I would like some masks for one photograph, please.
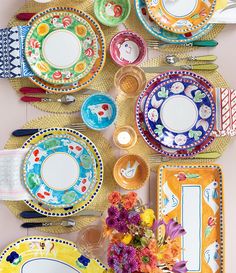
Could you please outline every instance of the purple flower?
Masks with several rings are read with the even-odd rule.
[[[108,216],[111,218],[118,218],[119,216],[119,212],[118,208],[117,208],[113,206],[111,206],[108,210]]]
[[[123,208],[120,210],[120,214],[118,218],[118,221],[127,221],[128,217],[128,215],[129,215],[127,210]]]
[[[127,225],[125,221],[122,221],[118,222],[116,226],[116,230],[121,233],[127,233],[128,232],[128,228]]]
[[[172,271],[175,273],[186,273],[188,271],[186,266],[186,262],[185,261],[182,261],[178,262],[173,266]]]
[[[141,221],[141,219],[139,213],[135,212],[130,212],[132,213],[129,213],[128,219],[130,224],[138,225]]]
[[[117,224],[117,220],[115,218],[107,217],[106,219],[106,223],[108,226],[108,227],[112,228],[116,228]]]
[[[186,233],[186,232],[183,228],[182,226],[172,219],[166,224],[166,236],[170,238],[172,240],[173,240],[178,237],[181,236],[185,235]]]

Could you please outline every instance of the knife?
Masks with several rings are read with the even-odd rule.
[[[212,71],[217,69],[219,65],[212,63],[208,64],[203,64],[185,65],[178,66],[174,65],[166,65],[154,67],[140,67],[142,68],[144,72],[149,73],[160,73],[165,72],[171,70],[197,70]]]
[[[20,217],[25,219],[29,219],[44,218],[49,217],[45,215],[43,215],[35,211],[24,211],[20,213]],[[100,217],[102,216],[102,212],[94,210],[84,210],[72,215],[75,216],[89,216]]]

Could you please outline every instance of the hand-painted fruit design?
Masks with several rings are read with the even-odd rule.
[[[43,73],[48,73],[46,72],[50,71],[50,67],[49,66],[46,62],[42,61],[41,61],[36,64],[38,65],[36,65],[40,72],[41,71]]]
[[[43,36],[47,35],[49,31],[49,29],[50,29],[48,24],[44,23],[43,23],[39,25],[37,29],[37,31],[38,35]]]
[[[45,202],[50,203],[58,203],[58,201],[57,197],[52,195],[52,191],[50,190],[48,191],[45,187],[45,185],[41,185],[36,193],[37,197]]]
[[[199,114],[202,119],[207,119],[212,115],[212,111],[210,107],[206,105],[202,105],[199,110]]]
[[[95,53],[93,49],[91,48],[89,48],[85,50],[85,55],[89,57],[93,57]]]
[[[85,269],[88,265],[89,265],[90,261],[89,259],[82,255],[77,259],[76,264],[79,268]]]
[[[181,82],[177,82],[173,84],[171,88],[171,92],[175,94],[179,94],[183,92],[185,88],[183,83]]]
[[[114,3],[115,2],[107,2],[105,5],[105,12],[107,16],[114,17],[120,17],[122,14],[123,10],[122,6],[119,5]]]
[[[77,63],[74,69],[75,72],[79,73],[83,72],[86,68],[86,63],[84,61],[80,61],[82,62]]]
[[[88,108],[91,112],[93,114],[97,116],[99,122],[101,122],[103,118],[108,118],[109,121],[112,117],[112,113],[113,113],[111,105],[107,103],[101,103],[103,104],[92,105],[88,106]]]
[[[90,186],[91,182],[89,181],[91,181],[93,177],[92,172],[88,172],[90,173],[86,173],[86,177],[82,178],[78,181],[80,181],[80,184],[75,186],[74,189],[81,194],[85,194],[88,190]]]
[[[180,145],[184,145],[187,141],[187,137],[185,135],[181,134],[180,134],[176,136],[175,139],[176,144],[182,146]]]
[[[81,162],[81,166],[85,169],[89,169],[93,166],[92,165],[91,159],[89,155],[84,154],[84,156],[83,154],[80,158]]]
[[[27,178],[27,184],[30,189],[34,189],[35,187],[40,186],[40,180],[39,176],[33,173],[29,173],[28,177]]]
[[[66,204],[69,204],[75,202],[77,198],[77,195],[75,191],[69,191],[65,193],[62,197],[62,202]]]
[[[70,25],[72,24],[72,18],[70,16],[66,16],[62,18],[62,21],[61,18],[59,15],[54,15],[52,18],[51,22],[54,27],[57,28],[66,28]]]
[[[87,35],[87,28],[83,25],[78,25],[75,27],[75,31],[77,35],[83,38],[84,37]]]
[[[52,76],[54,80],[60,80],[62,77],[62,73],[59,71],[55,71],[57,72],[54,72]]]
[[[16,251],[12,251],[8,257],[7,255],[6,261],[13,265],[18,265],[22,260],[22,256],[19,255]]]
[[[121,44],[116,45],[118,46],[120,58],[121,60],[125,60],[130,63],[134,63],[138,58],[140,54],[140,50],[138,45],[133,41],[127,39]]]
[[[159,118],[158,111],[155,109],[150,109],[148,113],[148,119],[153,122],[155,122],[153,123],[157,122],[158,118]]]

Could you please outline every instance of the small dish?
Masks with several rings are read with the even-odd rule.
[[[113,170],[113,174],[114,178],[119,185],[123,188],[127,190],[135,190],[141,188],[145,183],[148,179],[150,175],[150,170],[146,161],[141,157],[137,155],[126,155],[122,157],[116,162],[116,163]]]
[[[134,129],[130,126],[117,127],[113,134],[113,139],[114,143],[118,148],[123,149],[129,149],[133,147],[134,147],[137,142],[137,135]]]
[[[101,93],[96,93],[86,99],[83,104],[81,110],[81,115],[84,122],[88,127],[94,130],[102,130],[107,128],[113,124],[117,118],[118,110],[116,103],[112,97],[108,95]]]
[[[141,63],[145,57],[147,53],[147,45],[143,38],[138,34],[134,32],[125,30],[120,32],[113,37],[110,43],[110,45],[109,49],[111,57],[115,63],[116,63],[121,66],[132,65],[137,65]]]
[[[134,66],[127,66],[120,68],[115,75],[114,80],[114,84],[117,90],[118,90],[124,93],[127,97],[132,98],[136,96],[142,91],[144,90],[147,81],[146,76],[144,72],[141,68]]]
[[[117,26],[122,23],[127,19],[130,14],[131,9],[131,5],[129,0],[118,0],[114,1],[108,0],[95,0],[94,5],[94,12],[96,16],[96,17],[102,24],[110,27],[114,27]]]

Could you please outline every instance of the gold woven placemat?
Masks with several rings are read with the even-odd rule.
[[[93,202],[88,206],[88,209],[92,209],[103,212],[107,206],[107,197],[109,193],[117,189],[117,185],[114,181],[112,172],[116,159],[111,145],[110,145],[108,140],[103,137],[101,133],[92,131],[88,129],[84,134],[92,140],[95,144],[100,152],[103,159],[104,165],[104,180],[103,185],[100,191],[97,195]],[[63,127],[67,124],[78,122],[78,117],[71,115],[72,116],[64,115],[51,115],[49,116],[44,116],[26,123],[23,128],[42,128],[59,127]],[[55,227],[39,228],[39,230],[50,233],[57,233],[57,234],[73,232],[78,230],[92,223],[97,218],[91,217],[84,217],[71,217],[76,219],[76,226],[72,228],[67,228],[59,226]],[[31,209],[22,201],[18,202],[12,202],[8,201],[4,203],[10,209],[13,214],[20,219],[19,215],[22,211]],[[5,149],[13,149],[21,147],[27,138],[25,137],[15,137],[11,136],[5,146]],[[50,218],[44,218],[42,221],[48,222],[53,221],[57,221],[60,219],[56,218],[48,217]],[[34,221],[40,221],[39,219]],[[23,220],[26,222],[28,220]],[[33,220],[29,220],[30,222]]]
[[[148,161],[151,154],[155,154],[156,152],[150,148],[143,139],[139,133],[137,127],[135,123],[135,106],[137,98],[131,99],[127,99],[126,95],[119,94],[116,100],[119,108],[119,116],[117,120],[116,126],[120,126],[129,125],[137,130],[138,137],[138,141],[136,145],[131,149],[127,151],[132,154],[134,153],[139,155],[143,157]],[[227,83],[221,75],[216,71],[204,72],[198,73],[208,79],[216,87],[223,87],[227,88],[229,87]],[[222,154],[230,142],[231,138],[229,137],[220,137],[215,140],[204,152],[216,151]],[[182,159],[178,160],[174,159],[170,159],[171,162],[175,162],[196,163],[202,163],[211,162],[214,160],[198,159]],[[143,66],[160,66],[163,62],[163,57],[158,57],[160,58],[155,58],[144,63],[143,62]],[[160,163],[153,164],[149,162],[151,168],[155,169]],[[155,74],[147,74],[148,81],[155,76]],[[188,56],[186,55],[182,54],[178,56],[181,58]]]
[[[38,12],[49,7],[56,6],[68,6],[77,8],[85,11],[93,16],[94,16],[93,7],[93,0],[55,0],[52,2],[45,4],[40,4],[32,0],[28,0],[24,6],[16,12],[16,14],[22,12]],[[93,89],[104,92],[108,92],[113,86],[114,76],[119,67],[111,61],[109,54],[107,54],[106,64],[100,74],[93,82],[90,86]],[[68,105],[63,105],[59,103],[45,103],[41,102],[39,103],[32,103],[32,105],[41,110],[51,113],[71,113],[76,112],[80,109],[83,102],[89,95],[84,95],[80,92],[72,94],[76,97],[76,102],[72,104]],[[126,27],[142,35],[145,40],[153,38],[144,28],[141,24],[135,13],[134,4],[132,0],[132,9],[131,14],[125,24]],[[26,78],[27,79],[11,79],[10,81],[13,88],[20,94],[18,90],[22,87],[27,86],[33,87],[34,85],[30,80]],[[118,32],[118,28],[111,28],[101,25],[105,35],[108,46],[112,37]],[[179,53],[189,51],[196,49],[197,48],[183,48],[179,46],[172,46],[165,49],[161,49],[160,52],[166,52]],[[223,25],[216,25],[213,29],[204,39],[214,39],[223,28]],[[9,26],[24,25],[27,23],[18,20],[14,17],[9,21]],[[53,94],[53,98],[59,98],[62,96]]]

